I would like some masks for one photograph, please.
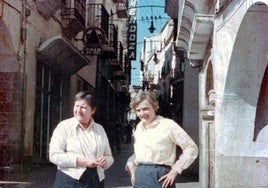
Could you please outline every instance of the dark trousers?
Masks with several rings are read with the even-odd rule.
[[[157,181],[164,175],[168,173],[170,171],[170,167],[165,166],[161,165],[157,165],[151,164],[149,165],[147,164],[143,165],[143,164],[138,166],[135,172],[135,179],[134,188],[162,188],[162,182]],[[170,188],[175,188],[175,183],[171,186],[168,187]]]
[[[55,179],[54,188],[104,188],[104,181],[100,182],[99,179],[96,168],[87,168],[80,178],[79,180],[74,179],[68,175],[59,170],[57,170],[56,178]]]

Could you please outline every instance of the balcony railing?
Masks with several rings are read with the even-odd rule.
[[[117,53],[118,39],[118,33],[116,28],[114,24],[110,24],[109,27],[108,40],[107,45],[106,43],[103,47],[103,54],[106,58],[110,58],[113,59],[117,57]]]
[[[122,66],[125,61],[126,60],[122,57],[124,57],[123,54],[123,47],[121,42],[118,43],[117,54],[117,59]]]
[[[117,9],[117,14],[119,18],[127,18],[128,16],[127,5],[128,7],[128,1],[126,0],[117,0],[117,5],[116,9],[117,7],[116,11]]]
[[[123,47],[121,43],[122,42],[117,42],[116,57],[113,59],[111,59],[111,64],[114,71],[124,71],[123,68],[124,68],[123,65],[124,64]]]
[[[69,38],[76,36],[77,33],[85,29],[85,23],[86,5],[86,1],[82,0],[66,0],[64,4],[63,2],[63,7],[61,12],[63,23],[63,31],[67,36]]]
[[[114,72],[114,79],[119,80],[126,80],[129,76],[129,72],[127,68],[126,63],[127,61],[125,56],[123,52],[123,47],[121,43],[122,42],[118,42],[117,54],[117,58],[111,60],[111,65]]]
[[[96,27],[100,28],[105,32],[106,38],[108,38],[109,26],[109,15],[107,11],[103,5],[104,4],[88,4],[87,6],[88,18],[87,27]]]

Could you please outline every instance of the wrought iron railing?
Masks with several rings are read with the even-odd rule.
[[[108,38],[109,26],[109,15],[107,11],[103,5],[104,4],[89,4],[87,5],[88,19],[87,27],[96,27],[100,28],[104,31],[107,38]]]
[[[118,46],[117,50],[118,48],[117,53],[117,57],[118,61],[121,65],[122,67],[124,62],[123,53],[123,47],[121,42],[118,42]]]
[[[113,47],[114,50],[117,55],[118,38],[118,32],[114,24],[110,24],[109,27],[109,42],[108,42],[110,47]]]
[[[70,18],[75,17],[81,24],[81,25],[85,26],[85,21],[86,5],[86,1],[82,0],[73,0],[69,1],[65,1],[61,14],[62,14],[62,18]]]

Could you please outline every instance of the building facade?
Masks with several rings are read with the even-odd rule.
[[[99,107],[95,117],[96,121],[102,124],[105,129],[109,129],[108,122],[113,118],[123,123],[127,120],[127,109],[129,102],[128,88],[130,75],[130,62],[127,56],[127,31],[128,19],[126,10],[127,0],[94,1],[90,0],[57,0],[53,1],[43,0],[24,0],[20,1],[2,0],[0,4],[0,26],[1,30],[0,57],[1,96],[0,101],[0,142],[2,166],[20,163],[24,160],[29,159],[37,161],[46,161],[48,157],[48,147],[51,135],[58,122],[72,116],[73,98],[76,93],[81,90],[88,90],[99,98]]]
[[[174,1],[166,1],[166,11],[175,21],[175,37],[176,49],[184,50],[185,57],[184,86],[184,114],[191,107],[198,116],[184,115],[183,126],[192,135],[192,130],[199,130],[199,134],[194,136],[199,140],[199,187],[209,188],[238,187],[268,187],[267,164],[268,159],[267,136],[267,115],[268,107],[267,78],[268,30],[267,26],[268,18],[268,0],[214,0],[206,1],[184,0],[176,0]]]

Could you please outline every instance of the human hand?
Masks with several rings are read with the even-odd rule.
[[[101,156],[101,157],[97,159],[98,166],[104,168],[107,163],[107,161],[105,157],[103,156]]]
[[[88,158],[77,158],[77,165],[80,166],[92,168],[96,168],[98,165],[99,164],[97,160],[96,159]]]
[[[172,169],[171,168],[170,172],[163,176],[158,180],[159,182],[163,181],[162,188],[166,188],[174,183],[175,179],[178,174],[179,173],[174,170]]]
[[[135,179],[135,168],[132,168],[128,166],[127,165],[126,170],[128,173],[129,174],[132,185],[134,185]]]
[[[95,159],[91,159],[87,158],[86,161],[86,167],[92,168],[96,168],[99,164],[97,160]]]

